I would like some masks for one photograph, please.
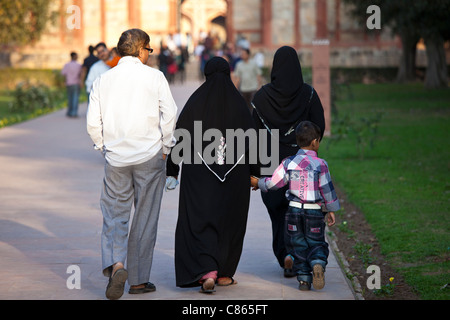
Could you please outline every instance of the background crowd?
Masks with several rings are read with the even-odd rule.
[[[207,62],[212,58],[216,56],[222,57],[229,63],[232,81],[244,97],[250,110],[252,109],[250,103],[255,93],[262,86],[262,69],[264,65],[264,55],[259,51],[253,53],[250,49],[250,42],[244,37],[239,35],[236,43],[222,42],[217,35],[203,34],[198,44],[194,46],[189,34],[183,36],[170,34],[159,43],[160,48],[156,56],[156,66],[164,74],[169,83],[179,82],[183,84],[186,80],[186,69],[188,62],[195,58],[198,62],[198,80],[204,80],[204,69]],[[88,48],[89,54],[84,58],[82,63],[78,62],[78,53],[71,51],[71,60],[64,67],[62,73],[65,78],[68,95],[68,106],[67,117],[78,118],[78,103],[81,89],[85,89],[88,99],[94,81],[99,76],[111,68],[115,67],[121,58],[116,47],[109,49],[103,41],[94,46]]]

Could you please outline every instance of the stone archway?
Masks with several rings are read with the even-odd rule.
[[[181,24],[180,22],[181,33],[190,33],[193,39],[196,44],[200,41],[213,30],[221,35],[220,36],[225,42],[226,38],[226,23],[224,19],[226,19],[228,6],[226,0],[184,0],[181,4]],[[219,17],[223,17],[222,22]]]
[[[221,44],[225,43],[227,39],[226,18],[225,16],[221,15],[222,16],[218,16],[211,20],[211,24],[210,31],[212,37],[216,37],[219,41]]]

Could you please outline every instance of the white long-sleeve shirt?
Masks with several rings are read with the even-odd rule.
[[[101,75],[94,83],[91,93],[87,116],[87,131],[95,145],[95,149],[106,150],[105,158],[112,166],[121,167],[143,163],[154,157],[162,148],[164,154],[170,154],[170,148],[175,145],[176,140],[173,134],[175,127],[177,111],[177,107],[173,98],[167,81],[162,72],[143,64],[138,58],[128,56],[122,58],[116,67]]]
[[[110,69],[110,68],[104,61],[100,60],[95,63],[94,63],[90,69],[86,79],[85,81],[86,91],[89,94],[92,89],[92,87],[95,80],[101,75]]]

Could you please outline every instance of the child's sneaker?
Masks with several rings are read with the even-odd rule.
[[[323,268],[320,264],[315,264],[313,267],[313,284],[314,288],[318,290],[322,289],[325,285],[324,269]]]
[[[302,291],[309,291],[311,288],[311,283],[306,281],[299,281],[299,290]]]
[[[297,274],[293,271],[293,267],[294,259],[290,254],[286,256],[284,260],[284,277],[288,278],[291,277],[295,277],[296,275]]]

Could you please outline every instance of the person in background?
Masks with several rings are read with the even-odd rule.
[[[264,66],[265,58],[263,53],[261,49],[260,48],[253,58],[258,67],[262,69]]]
[[[87,76],[85,83],[86,87],[86,91],[89,97],[90,92],[93,84],[96,79],[105,72],[109,70],[111,66],[108,66],[106,62],[108,61],[110,57],[109,52],[105,43],[101,42],[95,48],[99,59],[100,60],[93,64]]]
[[[111,53],[110,60],[109,60],[105,63],[111,68],[116,67],[118,63],[121,58],[116,47],[115,46],[112,50],[111,48]]]
[[[68,105],[67,116],[73,118],[78,117],[78,109],[80,90],[82,67],[77,61],[78,60],[78,56],[76,52],[72,52],[70,55],[72,60],[65,65],[62,70],[62,74],[65,78],[65,82],[67,89],[68,101]]]
[[[95,47],[91,45],[88,47],[89,55],[89,56],[84,59],[82,67],[82,72],[81,77],[82,85],[84,88],[84,83],[86,80],[88,74],[92,65],[96,63],[99,59],[98,57],[94,55],[95,49]]]
[[[242,49],[241,56],[242,60],[237,63],[234,74],[235,82],[236,87],[238,88],[245,100],[249,110],[251,114],[253,110],[251,104],[253,97],[257,90],[261,87],[262,79],[261,77],[262,73],[261,69],[258,66],[253,59],[250,59],[250,49]]]

